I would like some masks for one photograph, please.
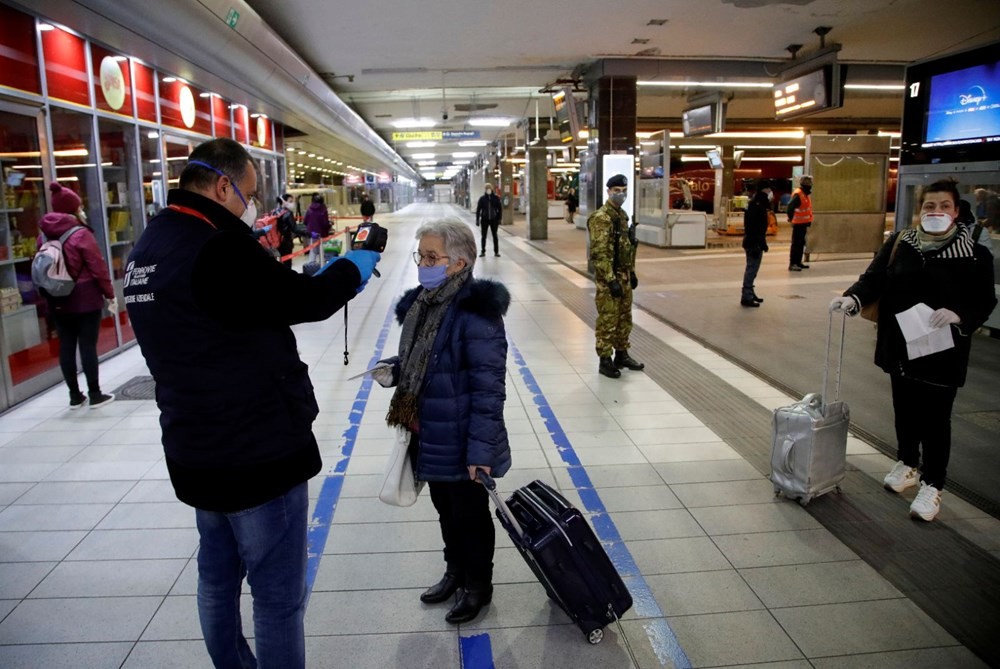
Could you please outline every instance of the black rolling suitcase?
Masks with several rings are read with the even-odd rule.
[[[548,594],[578,626],[592,645],[603,640],[603,627],[617,620],[633,605],[632,597],[585,517],[556,491],[546,484],[537,480],[515,491],[506,502],[497,494],[494,480],[480,471],[480,476],[497,508],[497,515],[513,542]]]

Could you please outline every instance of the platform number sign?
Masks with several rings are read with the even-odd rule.
[[[909,93],[911,98],[915,98],[919,96],[920,82],[918,81],[910,84],[909,87]]]
[[[226,17],[226,22],[229,27],[235,29],[239,19],[239,12],[235,8],[231,8],[228,13]]]

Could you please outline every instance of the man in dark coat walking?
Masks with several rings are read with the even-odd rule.
[[[494,251],[495,257],[500,257],[498,238],[498,230],[502,217],[502,203],[494,192],[492,184],[487,183],[485,187],[485,193],[478,201],[476,212],[477,225],[481,227],[481,257],[486,256],[487,232],[492,231]]]

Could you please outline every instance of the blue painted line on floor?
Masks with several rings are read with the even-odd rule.
[[[460,637],[460,653],[462,669],[495,669],[490,637],[486,632],[476,635]]]
[[[306,579],[307,601],[311,594],[342,489],[345,474],[350,461],[373,382],[370,376],[364,376],[349,415],[349,426],[343,433],[344,444],[341,449],[342,455],[325,478],[307,530],[307,564]],[[371,368],[382,356],[394,316],[394,308],[390,308],[387,314],[377,339],[373,355],[365,369]]]
[[[585,511],[592,515],[592,520],[597,536],[605,546],[611,560],[622,576],[633,597],[633,607],[637,616],[644,619],[643,626],[660,663],[665,666],[668,662],[678,669],[689,669],[692,665],[666,620],[648,584],[641,573],[580,460],[517,347],[510,341],[511,351],[525,385],[532,394],[536,406],[579,494]]]

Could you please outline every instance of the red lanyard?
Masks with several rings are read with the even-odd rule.
[[[216,230],[217,226],[213,223],[202,213],[194,209],[175,204],[171,204],[167,207],[176,211],[196,217],[202,220]]]

